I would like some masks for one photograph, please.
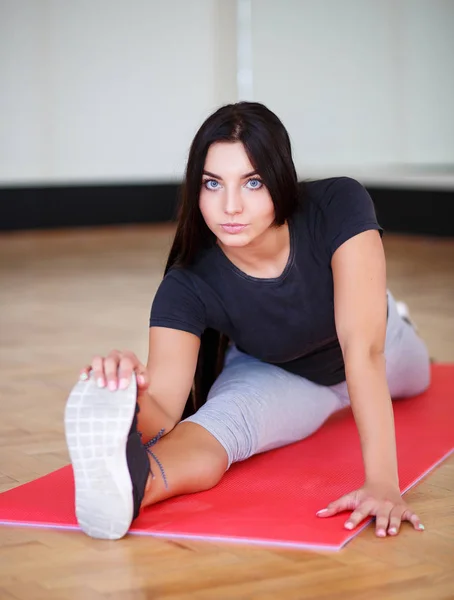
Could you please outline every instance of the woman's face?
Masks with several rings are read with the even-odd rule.
[[[249,245],[266,231],[272,224],[275,218],[274,207],[270,194],[251,164],[241,142],[218,142],[211,145],[207,154],[203,174],[199,205],[202,214],[207,225],[222,245],[233,247],[243,247]]]

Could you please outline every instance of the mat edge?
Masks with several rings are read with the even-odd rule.
[[[370,518],[344,540],[337,545],[309,544],[294,542],[288,542],[284,541],[280,542],[263,539],[256,539],[216,536],[202,536],[194,534],[170,533],[129,530],[128,535],[148,536],[163,539],[183,539],[210,542],[217,542],[239,544],[245,544],[258,546],[306,550],[336,552],[342,549],[365,529],[370,525],[374,519]],[[24,527],[40,529],[48,529],[74,531],[82,531],[78,524],[33,523],[21,521],[8,521],[0,519],[0,526],[17,527]],[[410,490],[436,469],[454,453],[454,447],[453,447],[425,471],[401,491],[402,496]]]

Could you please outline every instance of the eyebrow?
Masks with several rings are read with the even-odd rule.
[[[203,170],[203,175],[206,175],[212,177],[216,179],[222,180],[222,177],[219,176],[208,171]],[[251,171],[251,172],[244,174],[239,178],[244,179],[250,177],[250,176],[258,174],[258,172],[256,171]]]

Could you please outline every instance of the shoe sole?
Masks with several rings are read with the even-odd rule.
[[[65,413],[65,434],[74,473],[75,487],[75,507],[77,520],[82,530],[91,537],[110,540],[119,539],[127,533],[133,518],[133,498],[132,485],[126,457],[126,445],[136,406],[136,382],[134,376],[128,388],[124,390],[111,391],[106,388],[98,388],[93,378],[78,382],[71,391],[66,404]]]

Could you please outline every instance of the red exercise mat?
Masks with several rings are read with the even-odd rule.
[[[253,457],[245,462],[233,465],[218,485],[211,490],[168,500],[144,510],[132,526],[132,533],[174,538],[206,539],[325,550],[338,550],[371,521],[363,522],[353,533],[343,529],[346,513],[327,519],[316,518],[316,511],[325,507],[328,502],[361,485],[363,472],[358,434],[350,410],[335,414],[318,432],[303,441]],[[450,454],[454,446],[454,365],[434,365],[431,390],[416,398],[395,401],[394,406],[401,488],[405,492]],[[72,470],[70,465],[37,480],[0,494],[0,524],[78,529],[74,512],[74,488]]]

